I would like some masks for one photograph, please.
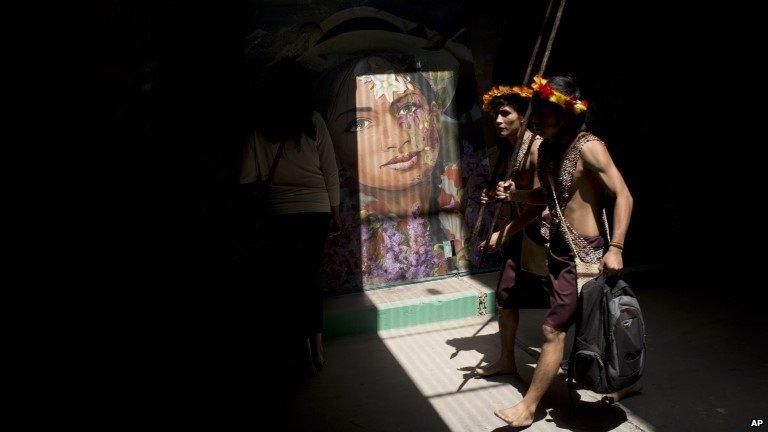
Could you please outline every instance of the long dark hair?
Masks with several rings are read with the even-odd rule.
[[[284,59],[276,62],[265,71],[255,87],[254,95],[256,107],[254,113],[253,126],[259,132],[270,142],[276,143],[293,139],[300,150],[301,138],[304,134],[315,141],[317,133],[312,119],[313,112],[312,89],[312,74],[292,59]]]

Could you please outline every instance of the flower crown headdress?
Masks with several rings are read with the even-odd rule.
[[[571,96],[568,96],[552,88],[542,76],[536,75],[531,86],[534,92],[536,92],[540,98],[556,104],[575,114],[580,114],[588,110],[588,103],[586,100],[576,99]]]
[[[494,86],[482,96],[483,103],[482,108],[485,111],[490,111],[491,107],[491,103],[493,99],[500,97],[512,95],[525,99],[531,98],[533,94],[533,90],[527,87],[515,86]]]

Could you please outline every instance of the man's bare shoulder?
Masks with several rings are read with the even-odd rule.
[[[606,145],[604,141],[594,135],[590,135],[585,141],[582,146],[582,152],[587,151],[606,151]]]
[[[603,165],[606,160],[611,160],[605,142],[595,136],[591,136],[582,144],[581,151],[581,159],[587,164],[593,167],[599,167]]]

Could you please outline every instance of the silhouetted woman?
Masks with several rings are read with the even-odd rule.
[[[321,334],[323,315],[321,290],[317,279],[320,262],[331,220],[335,224],[334,231],[339,230],[339,182],[335,154],[326,125],[320,115],[312,110],[311,98],[312,90],[311,80],[307,73],[295,63],[287,60],[276,63],[267,73],[256,94],[258,107],[255,117],[255,127],[246,146],[242,165],[240,183],[247,183],[267,179],[272,169],[274,174],[269,187],[268,201],[271,217],[266,230],[270,235],[269,249],[265,255],[269,271],[274,271],[280,283],[279,289],[292,291],[290,295],[277,297],[296,301],[287,305],[274,305],[282,308],[295,303],[298,316],[291,327],[306,356],[307,371],[312,374],[325,363]]]

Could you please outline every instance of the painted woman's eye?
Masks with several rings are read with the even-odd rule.
[[[346,126],[346,131],[351,132],[355,132],[360,131],[367,127],[372,123],[369,119],[358,118],[352,121]]]
[[[400,115],[404,115],[411,114],[416,111],[418,108],[417,104],[412,103],[408,103],[401,107],[397,114]]]

